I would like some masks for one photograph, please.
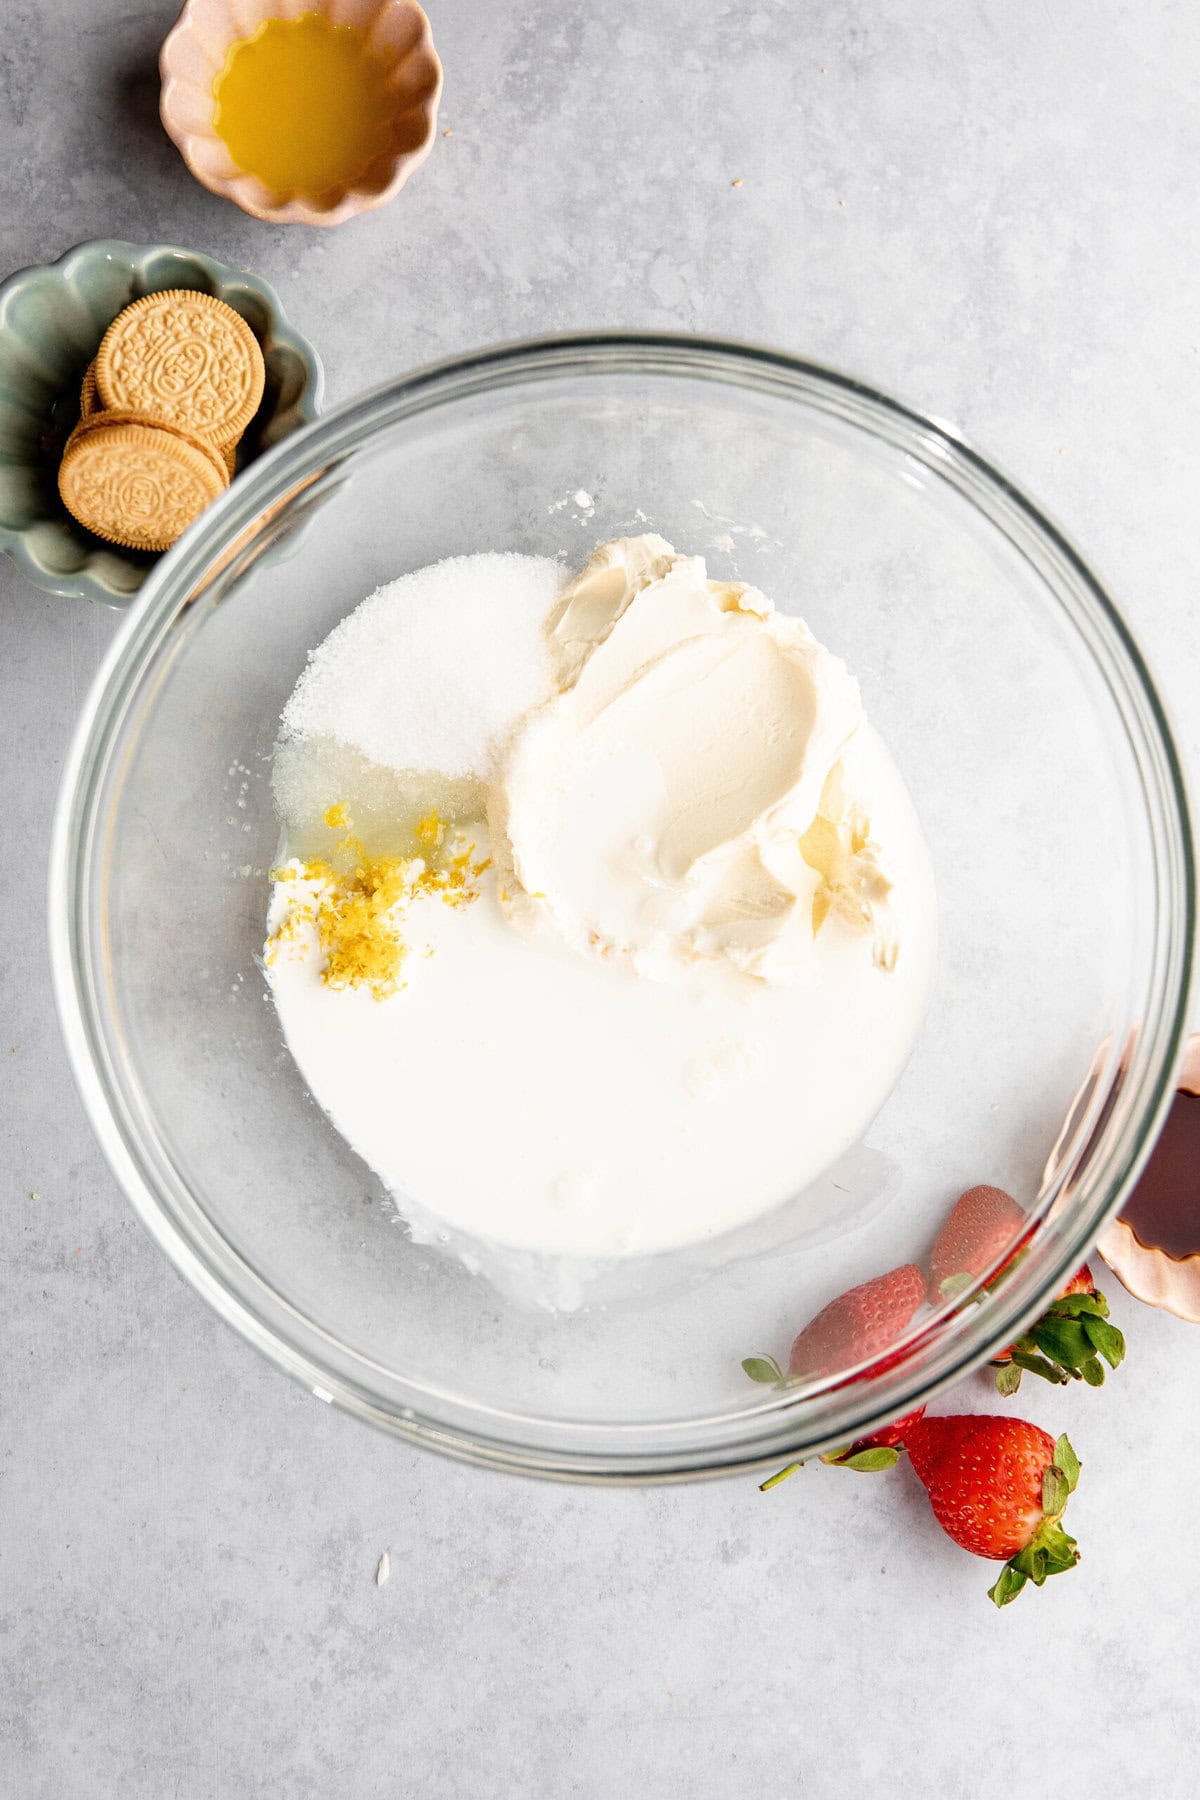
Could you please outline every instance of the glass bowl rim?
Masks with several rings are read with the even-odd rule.
[[[1108,594],[1070,541],[1023,491],[948,426],[845,374],[774,349],[688,333],[597,332],[535,338],[469,352],[388,380],[304,427],[255,462],[155,567],[109,648],[83,707],[62,775],[50,857],[49,936],[54,994],[73,1075],[100,1146],[127,1198],[177,1269],[230,1325],[322,1399],[403,1438],[481,1465],[558,1479],[610,1483],[679,1480],[758,1469],[845,1443],[952,1386],[1019,1332],[1080,1263],[1136,1178],[1170,1099],[1185,1030],[1195,926],[1195,869],[1187,800],[1179,759],[1163,707],[1139,650]],[[1016,533],[1065,580],[1095,642],[1088,646],[1123,719],[1153,829],[1161,995],[1153,1030],[1136,1032],[1124,1068],[1137,1082],[1100,1174],[1068,1220],[1046,1221],[1054,1186],[1034,1211],[1049,1254],[1022,1260],[982,1311],[964,1294],[913,1330],[869,1383],[848,1372],[736,1409],[679,1420],[629,1424],[542,1418],[457,1399],[422,1384],[415,1393],[436,1403],[429,1413],[379,1397],[368,1358],[342,1344],[343,1367],[333,1366],[330,1336],[260,1280],[221,1234],[217,1257],[184,1230],[121,1084],[122,1069],[105,1048],[105,1017],[88,945],[89,905],[104,783],[142,690],[139,683],[181,612],[204,592],[206,573],[295,493],[336,481],[340,461],[422,412],[562,375],[678,375],[813,404],[909,456],[946,481],[1012,543]],[[258,1288],[253,1301],[234,1289],[234,1273]],[[698,1427],[716,1434],[713,1442],[690,1442]],[[1112,1120],[1102,1120],[1093,1135],[1102,1142]]]

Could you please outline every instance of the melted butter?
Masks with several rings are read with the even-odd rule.
[[[252,35],[233,44],[214,83],[214,126],[236,164],[271,189],[316,195],[350,184],[392,146],[394,107],[387,89],[388,65],[368,51],[363,33],[353,26],[335,26],[325,17],[312,11],[292,20],[268,19]]]

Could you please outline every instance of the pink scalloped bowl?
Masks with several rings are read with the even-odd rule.
[[[192,174],[206,187],[263,221],[329,226],[390,201],[429,153],[434,139],[443,76],[428,20],[417,0],[188,0],[162,47],[160,117]],[[310,12],[320,12],[335,25],[354,26],[364,33],[367,49],[390,64],[389,85],[395,101],[393,146],[350,184],[317,195],[274,191],[236,165],[215,129],[213,86],[232,44],[252,35],[267,19],[293,19]]]

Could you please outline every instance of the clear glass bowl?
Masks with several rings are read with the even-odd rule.
[[[1194,870],[1178,762],[1151,680],[1110,601],[1073,548],[1024,496],[949,431],[848,379],[777,354],[696,339],[607,336],[529,343],[470,356],[390,383],[289,439],[238,481],[152,573],[90,695],[65,777],[52,854],[51,929],[57,993],[76,1078],[111,1165],[154,1237],[215,1309],[316,1394],[407,1438],[492,1465],[580,1479],[658,1479],[756,1466],[842,1444],[951,1383],[1010,1338],[1079,1263],[1133,1179],[1169,1095],[1183,1024],[1192,940]],[[268,778],[279,713],[312,647],[376,584],[445,556],[496,549],[555,554],[577,564],[598,540],[647,528],[708,557],[714,573],[755,581],[847,661],[914,794],[936,864],[940,913],[939,975],[921,1039],[899,1083],[853,1152],[771,1221],[694,1256],[623,1265],[602,1303],[562,1315],[529,1311],[442,1253],[410,1242],[378,1183],[316,1108],[284,1047],[260,971],[268,872],[279,843]],[[742,1356],[786,1349],[797,1328],[838,1291],[910,1258],[920,1260],[957,1192],[981,1180],[1008,1187],[1038,1219],[1027,1251],[979,1305],[973,1293],[921,1316],[884,1362],[776,1392],[745,1380]],[[303,546],[283,564],[266,552],[304,522]]]

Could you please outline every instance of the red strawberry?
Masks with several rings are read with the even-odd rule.
[[[772,1356],[755,1356],[744,1359],[741,1367],[752,1380],[782,1387],[802,1379],[832,1374],[873,1357],[872,1369],[888,1365],[881,1353],[893,1345],[925,1299],[925,1277],[915,1265],[907,1264],[856,1287],[829,1303],[799,1334],[793,1342],[786,1376]],[[921,1416],[919,1411],[827,1458],[861,1469],[891,1467],[897,1459],[898,1436],[889,1436]],[[792,1463],[762,1484],[764,1491],[786,1478],[803,1464]]]
[[[904,1446],[909,1432],[924,1416],[926,1407],[920,1406],[915,1410],[881,1427],[873,1433],[855,1442],[852,1448],[856,1451],[878,1446],[887,1447]]]
[[[929,1269],[930,1301],[935,1304],[994,1269],[997,1274],[1012,1261],[1021,1245],[1014,1242],[1027,1217],[1012,1195],[995,1187],[980,1184],[962,1193],[938,1234],[931,1253]]]
[[[741,1367],[752,1380],[778,1385],[805,1378],[834,1374],[853,1364],[866,1360],[892,1346],[925,1299],[925,1283],[921,1271],[910,1263],[853,1288],[829,1303],[794,1339],[786,1376],[772,1356],[756,1356],[744,1359]]]
[[[989,1595],[998,1607],[1012,1601],[1030,1579],[1040,1587],[1049,1576],[1070,1569],[1078,1560],[1078,1548],[1059,1523],[1081,1467],[1065,1435],[1056,1441],[1027,1421],[1003,1417],[956,1415],[920,1420],[908,1430],[906,1442],[914,1470],[926,1488],[938,1523],[963,1549],[1006,1565]]]
[[[1062,1299],[1077,1293],[1085,1293],[1091,1295],[1096,1293],[1094,1278],[1089,1264],[1085,1262],[1061,1291],[1058,1298]]]
[[[992,1360],[997,1369],[996,1384],[1001,1394],[1011,1394],[1018,1390],[1024,1369],[1058,1384],[1081,1378],[1089,1385],[1100,1386],[1105,1378],[1102,1358],[1115,1370],[1125,1355],[1124,1335],[1109,1321],[1107,1301],[1095,1286],[1090,1268],[1085,1262],[1052,1303],[1025,1333]]]
[[[830,1303],[795,1337],[788,1362],[791,1377],[812,1378],[836,1373],[853,1364],[867,1361],[892,1347],[925,1299],[925,1284],[921,1271],[909,1263],[857,1286]]]
[[[924,1416],[925,1408],[921,1406],[914,1411],[881,1427],[873,1433],[854,1441],[847,1449],[822,1455],[821,1460],[826,1463],[850,1468],[860,1472],[873,1472],[893,1467],[899,1459],[899,1453],[905,1446],[908,1433]]]

